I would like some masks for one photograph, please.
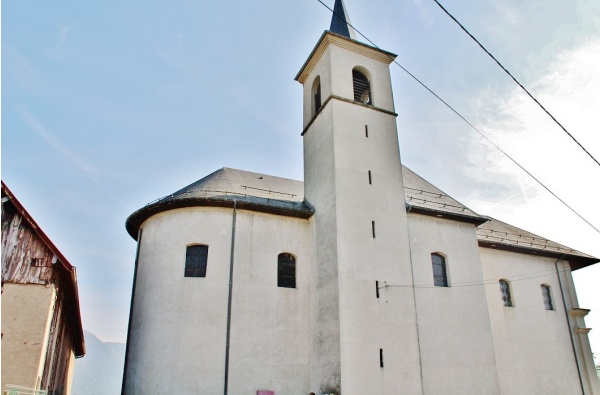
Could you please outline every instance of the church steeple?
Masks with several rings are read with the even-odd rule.
[[[338,34],[352,39],[356,39],[353,29],[349,26],[350,24],[350,20],[344,5],[343,0],[336,0],[335,2],[332,19],[330,27],[330,32]]]

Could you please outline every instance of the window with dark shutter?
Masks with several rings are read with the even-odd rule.
[[[436,253],[432,253],[431,255],[434,283],[435,286],[444,287],[448,287],[447,275],[445,258],[441,255]]]
[[[499,283],[502,299],[504,303],[504,306],[509,307],[513,307],[513,303],[511,294],[510,285],[508,281],[504,280],[499,280]]]
[[[354,100],[366,104],[373,104],[372,101],[371,88],[369,79],[360,71],[356,69],[353,69],[352,74],[353,80],[354,96]]]
[[[186,253],[185,272],[184,277],[206,277],[208,246],[204,245],[193,245],[187,247]]]
[[[312,90],[313,108],[313,115],[315,115],[320,109],[322,105],[321,96],[321,89],[320,78],[321,77],[317,76],[313,84]]]
[[[552,299],[551,295],[550,286],[544,284],[540,286],[542,287],[541,288],[543,299],[544,305],[546,310],[554,310]]]
[[[288,253],[282,253],[278,255],[278,287],[292,288],[296,288],[296,264],[295,257]]]

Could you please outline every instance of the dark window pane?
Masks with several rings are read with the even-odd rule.
[[[544,305],[546,310],[554,310],[550,291],[550,287],[546,285],[541,285],[541,288],[543,296]]]
[[[283,253],[278,255],[278,287],[296,288],[296,268],[295,257],[292,255],[287,253]]]
[[[188,246],[186,252],[185,277],[206,277],[207,260],[208,250],[208,246],[200,245],[193,246]]]
[[[447,287],[448,285],[447,279],[446,266],[444,257],[438,254],[431,254],[434,283],[435,286]]]
[[[504,280],[500,280],[499,282],[501,293],[502,299],[504,303],[504,306],[511,307],[513,306],[510,290],[510,287],[508,282]]]

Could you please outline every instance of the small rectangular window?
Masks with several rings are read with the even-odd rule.
[[[372,185],[372,174],[370,170],[368,172],[368,180],[370,185]]]
[[[502,299],[504,303],[504,306],[509,307],[513,307],[513,303],[511,295],[510,285],[509,285],[508,281],[504,280],[499,280],[499,283]]]
[[[375,221],[372,221],[372,237],[374,238],[376,237],[375,226]]]
[[[36,267],[40,267],[44,266],[43,263],[43,259],[41,258],[32,258],[31,261],[30,265]]]
[[[296,263],[295,258],[292,254],[286,253],[282,253],[278,255],[278,287],[291,288],[296,288]]]
[[[368,125],[365,125],[365,135],[367,139],[369,137],[368,130]]]
[[[187,247],[186,253],[185,272],[184,277],[206,277],[207,262],[208,246],[204,245],[193,245]]]
[[[384,366],[383,355],[383,351],[384,350],[380,349],[380,367],[383,368]]]
[[[446,262],[445,257],[441,255],[436,253],[432,253],[431,255],[433,276],[434,280],[434,285],[441,287],[448,287],[448,280],[447,275]]]
[[[551,294],[550,287],[547,285],[541,285],[541,289],[543,297],[544,305],[546,310],[554,310]]]

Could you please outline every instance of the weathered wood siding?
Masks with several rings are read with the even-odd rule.
[[[31,284],[53,286],[56,290],[56,301],[53,305],[53,309],[46,351],[41,356],[44,360],[43,374],[39,389],[47,390],[49,395],[65,395],[68,387],[70,365],[74,351],[73,333],[77,332],[73,325],[74,307],[64,299],[68,297],[65,292],[70,280],[68,273],[61,269],[59,261],[53,264],[54,254],[37,234],[34,229],[35,224],[30,223],[25,216],[20,213],[10,201],[2,203],[2,270],[1,275],[2,283]]]
[[[2,205],[2,250],[1,254],[2,264],[2,271],[1,275],[2,283],[8,282],[26,284],[52,284],[56,282],[56,272],[52,264],[53,254],[45,244],[38,237],[24,217],[20,215],[12,204],[7,202]]]

